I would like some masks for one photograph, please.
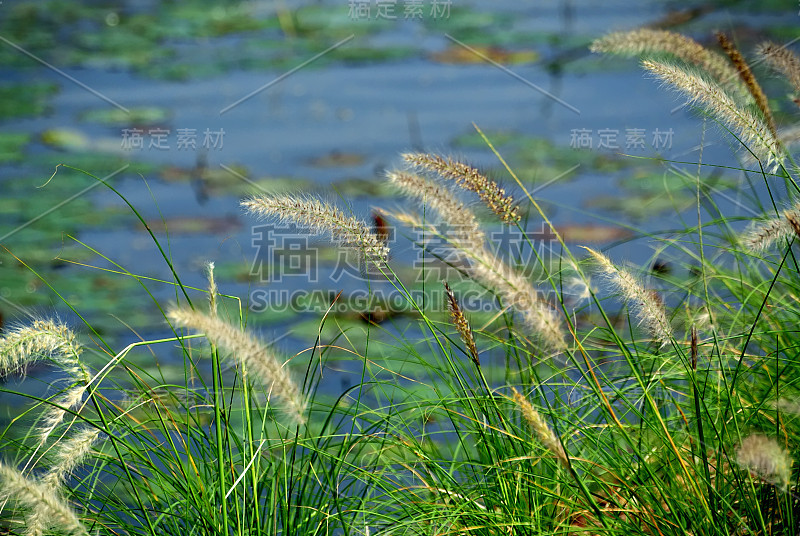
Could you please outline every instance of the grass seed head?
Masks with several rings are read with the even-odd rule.
[[[521,219],[512,197],[506,194],[504,189],[473,167],[449,158],[423,153],[406,153],[401,156],[405,161],[417,168],[434,172],[446,179],[452,180],[461,187],[477,194],[490,210],[496,214],[504,223],[515,224]]]
[[[354,217],[345,215],[341,210],[331,205],[315,199],[308,199],[287,195],[277,196],[258,196],[242,201],[242,205],[250,213],[262,218],[277,218],[282,221],[288,221],[307,226],[317,232],[328,233],[344,247],[358,251],[366,261],[371,262],[380,268],[388,263],[389,251],[384,242],[366,223]]]
[[[768,41],[760,44],[757,48],[757,52],[766,62],[771,67],[784,75],[787,80],[793,87],[796,93],[800,93],[800,58],[784,46],[783,46]]]
[[[763,164],[774,171],[782,165],[785,155],[784,149],[765,119],[739,103],[717,82],[712,79],[684,66],[657,61],[647,60],[642,62],[643,67],[664,82],[685,95],[691,104],[695,104],[706,110],[710,115],[728,127]]]
[[[603,254],[590,248],[583,247],[590,253],[597,263],[600,269],[612,284],[618,288],[641,324],[646,328],[656,342],[663,346],[669,342],[673,335],[671,326],[663,302],[658,294],[651,290],[645,289],[639,281],[629,272],[616,266]]]
[[[747,91],[741,84],[738,72],[725,57],[704,47],[689,37],[676,33],[658,29],[642,28],[632,31],[614,32],[594,41],[590,47],[591,51],[595,52],[622,55],[630,57],[637,56],[651,56],[667,54],[688,64],[693,65],[709,75],[717,82],[738,95],[746,95]]]
[[[754,434],[743,439],[736,452],[736,459],[740,466],[748,470],[753,476],[783,489],[787,488],[791,479],[792,465],[793,461],[789,454],[776,440],[760,434]]]
[[[88,532],[76,514],[53,486],[34,481],[24,476],[20,471],[7,465],[0,463],[0,500],[14,500],[21,508],[27,512],[26,521],[26,534],[35,534],[37,527],[56,528],[62,533],[84,535],[88,536]]]
[[[287,413],[296,424],[306,423],[305,415],[306,401],[284,364],[272,350],[260,339],[217,317],[187,308],[174,308],[168,311],[167,316],[175,326],[202,332],[210,342],[227,352],[233,361],[246,365],[249,371],[276,396],[280,398]]]

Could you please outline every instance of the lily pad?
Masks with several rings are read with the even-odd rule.
[[[255,4],[245,2],[226,5],[215,3],[193,2],[191,3],[179,3],[168,6],[164,15],[168,20],[175,24],[178,32],[195,37],[214,37],[245,32],[252,32],[276,25],[270,17],[257,15]]]
[[[164,109],[153,107],[144,107],[142,108],[132,108],[127,112],[117,108],[107,108],[90,110],[83,113],[80,117],[82,120],[95,122],[107,125],[116,126],[125,126],[129,125],[146,126],[157,124],[162,124],[168,119],[168,112]]]
[[[47,129],[42,133],[41,138],[42,142],[56,149],[68,151],[86,151],[91,147],[91,143],[88,137],[83,133],[77,130],[66,128]]]
[[[146,162],[130,162],[122,158],[121,154],[112,154],[90,151],[91,152],[59,153],[50,152],[41,156],[38,161],[46,171],[42,173],[43,180],[39,181],[43,183],[59,164],[65,164],[79,169],[88,171],[101,178],[125,166],[129,166],[123,171],[127,175],[149,175],[158,167],[154,164]],[[64,173],[63,169],[58,173]]]
[[[668,195],[693,192],[696,188],[693,179],[671,172],[655,172],[648,168],[640,168],[624,176],[619,182],[620,186],[635,194],[664,194]],[[712,187],[716,189],[737,189],[741,184],[734,180],[726,179],[718,175],[705,177],[701,181],[701,187]]]
[[[662,194],[648,194],[613,196],[598,196],[588,201],[584,204],[587,208],[591,208],[612,211],[638,221],[644,221],[654,216],[667,212],[682,211],[694,204],[694,199],[691,195],[681,192],[670,196]]]
[[[365,159],[364,155],[353,153],[349,153],[334,151],[326,155],[312,158],[309,162],[312,166],[321,168],[346,167],[358,166],[364,163]]]
[[[486,28],[493,27],[493,33],[501,33],[510,29],[513,19],[511,15],[488,11],[478,11],[464,7],[452,6],[447,2],[439,2],[437,7],[432,6],[425,11],[427,16],[423,18],[423,24],[428,27],[439,32],[444,31],[464,41],[483,43],[487,33]]]
[[[77,32],[75,48],[70,49],[70,62],[91,68],[104,69],[122,69],[131,68],[142,69],[159,61],[163,61],[173,56],[174,52],[166,48],[158,47],[157,43],[141,34],[129,31],[121,27],[107,28],[97,32]]]
[[[165,229],[171,234],[228,234],[236,232],[241,228],[242,224],[237,217],[233,216],[221,217],[216,218],[207,216],[202,216],[198,217],[175,217],[165,220],[155,220],[148,222],[148,227],[156,232]]]
[[[452,140],[452,144],[457,147],[462,147],[466,149],[488,149],[486,143],[478,133],[473,130],[467,133],[458,136]],[[493,144],[497,147],[509,144],[520,137],[520,133],[513,131],[505,131],[501,130],[488,132],[486,134]]]
[[[392,21],[384,19],[377,19],[375,15],[376,6],[372,4],[369,17],[362,17],[351,11],[350,6],[344,2],[331,5],[312,5],[301,7],[291,12],[292,26],[291,30],[301,37],[308,37],[318,41],[327,41],[331,39],[342,39],[352,35],[356,36],[374,33],[391,25]]]
[[[586,224],[588,225],[570,224],[557,227],[558,232],[566,242],[571,242],[583,244],[596,243],[606,243],[626,239],[632,237],[633,233],[626,229],[620,227]]]
[[[194,180],[198,181],[198,186],[208,193],[240,196],[255,195],[266,194],[270,195],[306,191],[313,187],[314,183],[307,179],[292,177],[267,177],[249,178],[249,172],[244,166],[232,165],[228,169],[222,168],[206,168],[199,171],[193,169],[173,167],[162,168],[161,177],[168,181],[183,181]]]
[[[430,58],[438,63],[455,64],[476,64],[485,63],[491,61],[502,64],[525,64],[537,62],[540,56],[537,52],[530,50],[522,50],[514,51],[495,46],[474,45],[467,48],[460,45],[453,45],[442,51],[431,54]]]
[[[396,191],[387,181],[376,178],[372,179],[358,178],[349,178],[332,182],[331,188],[339,194],[347,198],[366,197],[391,197],[396,195]]]
[[[0,164],[21,161],[23,156],[23,148],[30,142],[30,135],[25,133],[0,132]]]
[[[402,47],[398,46],[380,47],[373,46],[361,47],[354,46],[352,47],[343,47],[328,59],[332,61],[337,60],[353,63],[387,61],[394,61],[408,58],[416,56],[420,51],[412,47]]]
[[[22,236],[30,238],[33,232],[51,232],[51,240],[58,240],[63,232],[74,232],[81,227],[87,225],[99,225],[107,222],[108,217],[115,213],[111,209],[105,210],[97,210],[87,198],[77,198],[55,210],[50,211],[63,199],[55,199],[51,196],[43,195],[37,196],[33,192],[29,197],[22,199],[12,199],[4,198],[0,199],[0,217],[10,226],[16,227],[27,224],[31,221],[36,220],[35,230],[27,225],[20,232]]]
[[[16,84],[0,86],[0,120],[29,116],[39,116],[48,109],[50,98],[58,92],[59,87],[55,84],[35,83],[33,84]]]

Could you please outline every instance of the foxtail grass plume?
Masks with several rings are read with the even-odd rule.
[[[54,400],[54,406],[50,406],[44,413],[42,417],[42,423],[37,431],[40,444],[44,444],[49,437],[62,422],[67,414],[67,410],[73,410],[79,406],[88,387],[88,379],[84,382],[80,382],[76,383],[69,389]]]
[[[758,159],[768,167],[772,166],[773,170],[777,169],[784,160],[783,148],[764,119],[756,115],[745,107],[740,105],[716,82],[698,73],[682,66],[646,60],[642,64],[644,68],[651,72],[663,81],[684,94],[692,104],[698,104],[716,119],[726,125]]]
[[[520,220],[520,216],[512,198],[494,181],[490,179],[473,167],[449,158],[423,153],[406,153],[401,156],[408,163],[420,169],[434,172],[446,179],[454,180],[456,184],[467,190],[476,193],[487,206],[493,212],[505,223],[514,224]]]
[[[316,232],[328,233],[344,247],[356,250],[363,255],[365,259],[379,267],[386,265],[388,261],[389,251],[381,238],[376,235],[365,222],[344,214],[340,209],[315,199],[303,199],[287,195],[277,196],[258,196],[242,201],[242,205],[250,213],[262,218],[270,218],[275,217],[283,221],[288,221],[308,226]]]
[[[78,406],[91,379],[90,374],[80,361],[79,357],[83,350],[74,333],[66,325],[50,320],[38,319],[29,326],[22,326],[15,328],[0,340],[0,373],[5,374],[21,371],[28,365],[42,359],[51,360],[72,378],[74,385],[64,393],[55,399],[54,403],[66,409],[50,405],[42,417],[42,423],[38,431],[40,443],[44,443],[49,436],[62,421],[68,410]]]
[[[81,367],[77,360],[83,348],[77,341],[76,336],[67,326],[48,319],[37,319],[29,326],[19,326],[10,330],[4,337],[0,338],[0,374],[4,375],[23,371],[26,366],[42,359],[50,359],[63,368]]]
[[[212,315],[216,316],[217,312],[217,301],[218,289],[214,273],[215,267],[215,262],[208,262],[206,266],[206,271],[208,282],[208,290],[209,308]]]
[[[56,453],[49,470],[39,480],[39,485],[51,488],[56,494],[67,477],[73,472],[76,467],[82,463],[91,451],[100,434],[99,429],[89,428],[84,428],[67,440],[60,443],[56,446]],[[44,534],[51,521],[46,511],[39,509],[33,509],[26,517],[26,534],[37,535]]]
[[[792,465],[793,461],[789,454],[776,440],[760,434],[754,434],[742,440],[736,452],[736,458],[739,465],[749,471],[755,477],[785,490],[791,481]]]
[[[778,136],[784,147],[791,148],[797,147],[800,143],[800,124],[795,124],[780,129]],[[796,99],[796,103],[800,106],[800,98]]]
[[[692,39],[680,34],[662,30],[644,28],[635,30],[611,33],[594,41],[590,47],[591,52],[616,54],[628,57],[661,54],[668,54],[688,64],[694,65],[710,75],[715,80],[728,89],[743,95],[747,92],[740,83],[738,73],[724,57],[707,49]]]
[[[579,303],[590,300],[593,292],[591,279],[578,265],[572,257],[565,260],[570,271],[575,275],[568,275],[569,271],[565,271],[561,278],[564,282],[564,287],[561,295],[569,298],[569,302],[576,307]]]
[[[557,318],[548,304],[541,299],[538,292],[524,275],[509,266],[485,247],[486,238],[473,213],[453,196],[451,192],[415,174],[403,171],[388,172],[388,180],[406,195],[425,203],[438,214],[440,219],[453,232],[441,233],[460,256],[467,261],[466,273],[473,279],[494,292],[509,306],[521,314],[526,328],[532,331],[530,335],[538,338],[550,349],[562,352],[567,348]]]
[[[441,186],[413,173],[402,171],[392,171],[387,174],[388,180],[405,194],[424,202],[431,208],[438,213],[441,219],[447,224],[449,232],[447,238],[456,245],[458,249],[480,251],[484,249],[486,238],[474,214],[450,193]]]
[[[296,424],[305,424],[305,413],[306,402],[282,361],[278,357],[264,342],[219,318],[187,308],[174,308],[168,311],[167,316],[175,326],[202,332],[211,343],[229,353],[232,360],[247,367],[249,373],[253,374],[261,382],[270,389],[271,393],[280,398],[287,413]]]
[[[445,289],[448,309],[451,314],[451,319],[462,340],[466,345],[470,353],[471,358],[474,364],[479,367],[480,363],[478,352],[473,333],[469,322],[448,283],[445,281],[443,282]]]
[[[793,87],[796,92],[800,94],[800,58],[785,47],[771,42],[764,42],[757,47],[757,52],[766,62],[769,66],[783,74]]]
[[[512,387],[514,400],[521,412],[524,419],[545,447],[553,453],[564,467],[569,467],[569,462],[568,457],[561,443],[545,420],[529,401],[514,388]]]
[[[769,102],[760,85],[754,76],[747,62],[733,42],[731,42],[725,34],[717,31],[716,35],[721,47],[728,56],[736,69],[740,78],[753,98],[773,136],[777,138],[777,131],[772,113],[769,107]]]
[[[59,443],[54,447],[55,455],[50,468],[40,479],[40,483],[56,487],[62,484],[67,477],[83,462],[92,450],[100,435],[100,429],[86,427],[74,433],[72,437]]]
[[[30,529],[31,521],[35,522],[33,529],[40,524],[36,521],[40,518],[47,529],[56,529],[59,533],[84,535],[88,536],[88,531],[75,513],[56,489],[52,486],[36,482],[26,477],[16,469],[0,463],[0,500],[11,500],[16,501],[17,505],[27,513],[26,529]],[[24,534],[35,534],[26,530]]]
[[[772,218],[753,225],[749,230],[744,233],[740,239],[744,247],[751,252],[758,253],[767,249],[773,244],[778,241],[782,241],[796,237],[800,238],[800,202],[792,208],[785,210],[780,218]]]
[[[590,253],[597,263],[600,269],[608,278],[613,285],[619,289],[640,323],[646,328],[656,342],[663,346],[669,342],[672,336],[672,329],[663,303],[654,292],[645,289],[637,279],[626,270],[616,267],[605,255],[590,248],[583,247]]]
[[[800,401],[795,399],[791,400],[786,398],[781,398],[776,400],[771,401],[770,406],[781,412],[789,413],[797,415],[800,415]]]

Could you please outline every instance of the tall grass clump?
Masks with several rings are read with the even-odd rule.
[[[707,163],[673,171],[695,198],[695,209],[683,227],[663,233],[641,232],[628,248],[655,249],[671,268],[651,271],[655,257],[639,266],[620,258],[616,249],[568,244],[509,165],[504,187],[477,168],[441,154],[403,154],[404,166],[387,172],[386,182],[403,195],[405,206],[376,210],[375,226],[326,202],[303,196],[255,196],[241,203],[251,216],[306,226],[378,268],[361,281],[374,299],[386,289],[400,297],[406,309],[360,311],[356,321],[337,311],[346,296],[335,288],[322,311],[301,310],[312,322],[303,350],[290,357],[257,333],[245,303],[224,293],[226,284],[209,265],[207,289],[188,287],[179,277],[158,283],[175,289],[173,304],[154,303],[165,333],[114,351],[86,323],[84,335],[57,322],[39,320],[6,333],[0,341],[0,364],[7,375],[45,359],[67,378],[43,395],[19,394],[29,405],[3,432],[5,459],[0,466],[1,522],[16,533],[126,534],[481,535],[519,534],[656,535],[800,535],[797,453],[800,442],[799,273],[795,243],[800,231],[794,157],[781,135],[785,131],[742,51],[720,33],[721,54],[675,33],[647,29],[609,35],[592,45],[596,52],[641,56],[644,71],[683,95],[695,109],[720,125],[752,158],[711,170]],[[715,172],[743,176],[749,185],[742,197],[753,217],[726,214],[706,180]],[[137,365],[137,357],[171,353],[182,358],[181,381],[167,380],[158,367]],[[796,57],[767,43],[758,52],[792,84]],[[413,271],[403,264],[404,253],[386,239],[384,215],[422,258]],[[511,255],[489,239],[500,226],[520,237]],[[79,341],[90,333],[103,352],[100,360]],[[479,131],[489,149],[506,165],[489,138]]]

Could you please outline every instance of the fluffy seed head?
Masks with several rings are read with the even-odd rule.
[[[215,262],[208,262],[206,266],[206,272],[209,285],[208,284],[209,307],[211,314],[216,316],[217,310],[217,299],[218,289],[214,273],[215,267]]]
[[[730,59],[737,71],[741,80],[753,98],[773,136],[777,138],[777,131],[773,117],[770,109],[768,100],[761,87],[755,78],[747,62],[733,42],[730,41],[725,34],[721,32],[717,32],[717,38],[721,46]]]
[[[240,364],[244,364],[251,373],[270,389],[272,393],[281,399],[290,417],[298,424],[305,423],[305,410],[306,402],[292,378],[277,355],[260,340],[223,320],[216,317],[187,308],[172,308],[166,315],[176,327],[183,327],[202,332],[212,343],[230,354],[230,358]]]
[[[40,481],[44,484],[56,487],[63,483],[64,479],[73,472],[76,467],[82,463],[89,454],[100,436],[100,430],[93,428],[85,428],[80,430],[67,440],[62,442],[57,445],[55,453],[55,458],[49,471],[43,475]]]
[[[241,203],[249,212],[263,218],[275,217],[283,221],[289,221],[308,226],[316,232],[328,233],[344,247],[354,249],[363,255],[365,259],[379,267],[386,265],[389,255],[389,250],[381,239],[362,221],[354,217],[345,215],[342,211],[335,207],[315,199],[303,199],[287,195],[278,196],[257,196],[246,200]]]
[[[684,94],[692,104],[698,104],[710,114],[733,131],[756,157],[768,167],[772,166],[773,170],[778,168],[784,160],[784,151],[779,141],[763,118],[756,115],[746,108],[741,106],[715,82],[684,67],[655,61],[646,60],[641,64],[646,69],[671,86]]]
[[[88,386],[86,383],[77,383],[55,400],[55,404],[61,407],[49,406],[42,416],[42,423],[38,431],[40,444],[43,444],[64,419],[67,414],[67,410],[73,410],[82,402],[84,394]]]
[[[28,365],[41,359],[48,359],[54,362],[74,380],[75,384],[54,402],[71,410],[79,403],[91,378],[89,373],[79,360],[82,348],[73,332],[66,326],[52,320],[36,320],[29,326],[23,326],[13,329],[0,340],[0,374],[6,374],[22,370]],[[50,406],[44,413],[39,434],[42,444],[62,421],[66,412],[58,407]]]
[[[668,54],[682,61],[695,66],[707,73],[718,83],[740,95],[744,95],[746,91],[740,82],[738,73],[724,57],[707,49],[692,39],[677,33],[661,30],[643,28],[631,31],[611,33],[593,42],[589,49],[594,52],[607,53],[622,55],[630,57],[637,56],[659,54]]]
[[[26,525],[42,525],[48,528],[57,528],[61,533],[87,535],[89,534],[75,513],[55,489],[51,486],[33,481],[27,478],[16,469],[0,463],[0,500],[16,500],[18,505],[28,513]]]
[[[657,294],[644,288],[634,276],[626,270],[616,267],[605,255],[590,248],[584,247],[593,257],[601,270],[612,284],[619,289],[638,319],[640,323],[644,325],[655,341],[662,346],[668,343],[672,336],[672,329],[669,322],[664,305]]]
[[[446,293],[448,310],[450,311],[452,321],[458,332],[463,342],[466,344],[471,356],[472,360],[476,366],[480,366],[480,362],[477,348],[471,327],[452,290],[447,282],[443,282]]]
[[[792,238],[794,236],[800,238],[800,203],[791,208],[784,211],[782,217],[765,220],[754,225],[741,236],[740,240],[744,247],[751,252],[758,253],[767,249],[776,242]]]
[[[28,365],[41,359],[51,359],[70,372],[76,366],[78,357],[82,351],[82,347],[78,342],[74,333],[66,326],[51,320],[36,320],[29,326],[21,326],[11,329],[4,337],[0,338],[0,374],[9,374],[23,370]]]
[[[800,58],[785,47],[771,42],[764,42],[758,46],[757,53],[763,57],[769,66],[783,74],[793,87],[796,92],[800,93]]]
[[[491,210],[500,217],[503,222],[513,224],[519,221],[520,217],[512,197],[506,194],[504,190],[498,184],[481,173],[476,169],[468,165],[449,158],[444,158],[440,156],[422,153],[408,153],[401,155],[403,159],[417,168],[434,172],[446,179],[454,180],[456,184],[467,190],[476,193],[487,206]]]
[[[512,387],[514,399],[522,414],[524,419],[545,447],[553,453],[565,467],[569,467],[569,461],[565,451],[561,443],[545,420],[541,415],[526,398],[519,393],[516,389]]]
[[[755,477],[767,482],[785,489],[791,480],[792,465],[793,461],[789,454],[776,440],[760,434],[754,434],[742,440],[736,452],[737,461],[741,467],[745,468]]]

